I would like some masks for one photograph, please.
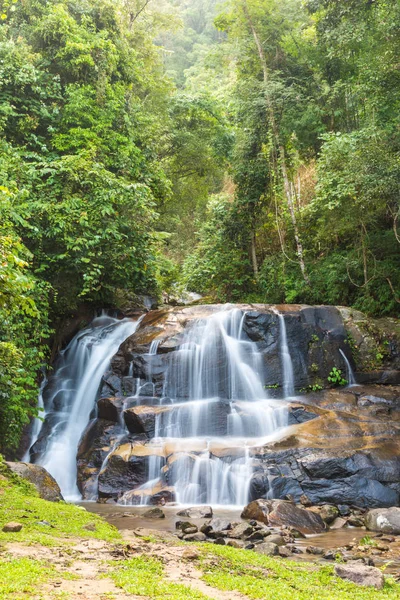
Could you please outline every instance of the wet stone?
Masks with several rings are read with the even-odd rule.
[[[325,551],[324,549],[319,547],[313,546],[309,546],[306,548],[306,552],[309,554],[316,555],[323,555]]]
[[[144,518],[157,519],[163,519],[165,518],[165,514],[160,508],[156,507],[143,512],[143,516]]]

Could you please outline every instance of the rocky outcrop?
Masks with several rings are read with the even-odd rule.
[[[64,500],[61,494],[60,488],[54,478],[48,473],[46,469],[38,465],[20,462],[6,462],[8,468],[19,476],[33,484],[36,488],[40,497],[45,500],[53,502],[58,502]]]
[[[92,486],[98,482],[100,497],[120,498],[124,494],[124,502],[136,503],[145,494],[151,503],[173,501],[176,481],[183,485],[202,455],[226,465],[249,454],[253,473],[250,484],[250,500],[272,498],[283,499],[290,497],[297,503],[305,494],[312,504],[340,504],[365,508],[398,506],[400,490],[400,396],[399,387],[374,385],[306,392],[327,385],[327,377],[334,366],[346,373],[346,365],[340,350],[345,354],[358,375],[377,373],[376,381],[395,381],[400,364],[396,331],[391,335],[389,325],[373,324],[381,333],[371,332],[363,315],[334,307],[236,305],[243,311],[242,336],[245,343],[256,345],[260,362],[257,373],[270,398],[282,397],[283,378],[280,351],[280,329],[276,309],[284,315],[297,392],[305,395],[288,404],[288,429],[282,430],[281,437],[268,444],[239,446],[228,439],[217,442],[208,438],[229,436],[231,420],[239,418],[248,439],[260,437],[254,426],[262,409],[268,419],[268,407],[255,407],[240,397],[240,388],[231,399],[226,353],[222,347],[214,364],[210,367],[218,384],[218,397],[204,401],[195,408],[198,412],[193,429],[188,424],[192,415],[187,378],[179,377],[173,381],[168,377],[169,369],[181,354],[180,347],[187,331],[200,319],[206,319],[221,310],[220,306],[209,305],[157,310],[146,314],[136,332],[122,344],[103,380],[96,418],[89,426],[82,439],[78,454],[79,485],[86,497],[90,497]],[[142,490],[154,462],[154,456],[158,457],[161,477],[156,489]],[[373,349],[377,355],[385,348],[380,364],[367,363]],[[184,431],[180,442],[167,440],[172,426],[174,431]],[[123,422],[130,432],[120,437]],[[155,436],[165,438],[159,445],[152,441]],[[151,343],[156,341],[157,353],[150,352]],[[200,502],[210,502],[204,496]]]

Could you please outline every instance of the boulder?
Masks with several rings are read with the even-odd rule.
[[[381,532],[389,534],[400,535],[400,508],[396,507],[392,507],[387,509],[371,509],[365,516],[365,524],[368,530],[372,531]]]
[[[335,565],[335,574],[342,579],[349,581],[362,586],[369,586],[379,590],[383,588],[385,579],[382,572],[377,567],[366,566],[359,563],[349,563],[347,564],[339,564]]]
[[[228,538],[238,539],[249,536],[253,531],[253,527],[247,523],[239,523],[239,524],[235,526],[230,530],[226,533]]]
[[[255,546],[254,551],[259,554],[262,554],[268,556],[275,556],[279,554],[279,546],[273,543],[265,542],[264,543],[258,544]]]
[[[23,526],[21,523],[15,522],[9,522],[3,526],[2,531],[6,533],[12,533],[19,532],[22,530]]]
[[[163,519],[165,518],[165,514],[160,508],[156,507],[155,507],[144,512],[142,516],[144,517],[142,518],[155,519]]]
[[[326,525],[318,514],[302,508],[299,508],[291,502],[275,500],[273,501],[259,499],[250,503],[243,511],[241,516],[245,519],[254,519],[271,526],[286,527],[292,527],[304,534],[314,534],[323,532],[326,528]]]
[[[241,518],[244,519],[259,521],[268,525],[269,524],[268,517],[270,510],[271,505],[270,501],[262,499],[258,499],[249,503],[243,510],[241,514]]]
[[[177,516],[181,516],[190,518],[195,519],[199,519],[206,518],[208,519],[213,517],[213,512],[212,507],[208,506],[196,506],[194,507],[190,507],[182,510],[177,513]]]
[[[326,525],[320,516],[308,510],[298,507],[290,502],[280,501],[276,501],[272,503],[272,510],[268,516],[269,524],[273,526],[278,526],[293,527],[304,534],[312,534],[321,533],[326,530]]]
[[[231,530],[232,527],[230,521],[222,518],[214,518],[209,521],[202,526],[201,531],[209,537],[214,538],[222,537],[226,536],[228,530]]]
[[[42,499],[54,502],[62,501],[63,499],[60,489],[56,481],[48,472],[44,467],[34,464],[19,462],[6,462],[7,466],[15,473],[35,486],[39,495]]]

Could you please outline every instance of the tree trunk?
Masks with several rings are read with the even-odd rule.
[[[305,282],[310,286],[310,281],[304,259],[304,253],[297,222],[295,206],[295,198],[293,194],[293,187],[289,179],[286,162],[286,154],[285,149],[280,140],[280,136],[272,103],[267,93],[266,100],[269,117],[275,143],[279,151],[280,164],[286,198],[293,227],[297,250],[298,259],[302,274]],[[267,85],[269,81],[269,73],[266,59],[262,45],[259,38],[247,6],[247,1],[243,0],[243,9],[251,30],[258,52],[263,72],[264,83]]]
[[[258,268],[258,264],[256,250],[256,242],[255,233],[253,229],[251,236],[251,256],[254,275],[257,277],[259,269]]]

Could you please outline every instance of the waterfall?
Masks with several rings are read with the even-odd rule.
[[[357,382],[352,368],[349,361],[346,356],[342,349],[338,349],[345,362],[347,375],[348,385],[350,387],[357,386]]]
[[[45,415],[45,410],[44,406],[43,393],[45,388],[47,384],[47,378],[45,372],[43,372],[43,378],[39,389],[37,409],[38,409],[38,416],[33,421],[32,428],[30,434],[30,442],[29,447],[26,452],[22,459],[22,462],[30,462],[30,454],[29,449],[35,444],[39,437],[43,424],[43,419]]]
[[[206,318],[192,323],[186,331],[178,350],[170,356],[164,384],[163,397],[158,401],[166,410],[156,412],[155,421],[155,436],[148,445],[162,445],[169,468],[169,485],[174,486],[177,502],[184,504],[203,504],[245,505],[248,499],[254,460],[250,448],[269,439],[287,424],[287,405],[280,401],[269,399],[264,386],[265,364],[256,343],[249,340],[243,332],[245,312],[228,307]],[[152,488],[156,488],[162,478],[161,468],[164,463],[158,457],[149,460],[149,481],[138,489],[139,494],[147,490],[147,496],[143,493],[141,502],[146,502]],[[149,354],[154,354],[158,348],[153,341]]]
[[[63,352],[44,392],[47,418],[52,425],[52,430],[48,438],[46,450],[37,461],[48,470],[58,483],[65,498],[70,499],[81,498],[76,483],[77,474],[76,455],[81,436],[88,423],[95,404],[102,377],[122,342],[136,331],[138,323],[129,319],[119,320],[104,316],[94,319],[88,328],[78,333]]]
[[[288,345],[286,325],[284,315],[275,309],[274,312],[278,316],[280,328],[280,349],[283,380],[284,397],[287,398],[294,395],[294,378],[292,361]]]

